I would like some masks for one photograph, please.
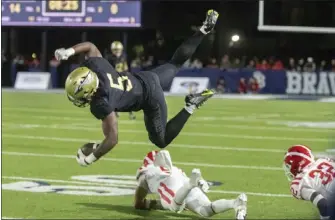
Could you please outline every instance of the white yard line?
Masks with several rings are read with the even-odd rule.
[[[289,141],[302,141],[307,142],[305,141],[318,142],[329,142],[329,138],[314,138],[298,137],[276,136],[262,136],[252,135],[226,134],[218,133],[190,132],[185,132],[186,131],[182,132],[183,137],[184,136],[197,137],[205,137],[220,138],[239,139],[260,140],[268,140]],[[59,127],[51,127],[53,126],[48,127],[47,125],[39,125],[40,127],[44,126],[44,128],[55,129],[70,130],[74,130],[83,129],[90,130],[93,128],[88,128],[68,126],[64,127],[65,128]],[[141,130],[125,129],[120,129],[119,132],[126,133],[140,133],[147,134],[147,131],[145,129]],[[24,124],[20,125],[18,124],[13,126],[14,130],[16,125],[17,127],[18,128],[24,128]],[[32,128],[32,125],[29,126]]]
[[[288,194],[279,194],[263,193],[247,192],[238,191],[234,191],[218,190],[210,190],[210,192],[215,193],[231,194],[235,194],[240,195],[238,194],[244,193],[248,195],[258,196],[269,197],[288,197],[293,198],[293,196]]]
[[[183,148],[198,149],[217,150],[232,151],[253,152],[257,152],[278,153],[285,153],[285,149],[277,149],[255,148],[247,148],[228,146],[220,146],[202,145],[180,144],[171,144],[171,147],[176,148]],[[12,134],[8,134],[4,133],[6,134],[2,134],[2,137],[9,138],[22,139],[43,140],[55,141],[66,142],[73,142],[77,143],[92,142],[99,142],[102,140],[97,140],[77,138],[68,138],[56,137],[38,136],[22,135]],[[139,145],[150,146],[153,144],[149,142],[127,141],[120,141],[119,144],[130,145]]]
[[[273,119],[269,120],[269,117],[255,116],[243,116],[239,115],[231,116],[224,116],[220,117],[212,116],[198,116],[192,117],[192,123],[197,124],[195,123],[202,124],[214,124],[210,122],[222,121],[241,122],[247,122],[251,123],[253,122],[258,123],[262,122],[269,123],[285,123],[289,120],[275,120]],[[71,121],[71,122],[75,121],[86,122],[91,123],[96,121],[91,116],[86,114],[79,118],[77,114],[72,115],[75,117],[60,116],[50,115],[42,115],[30,115],[29,118],[41,119],[44,120],[54,120]],[[10,117],[13,118],[26,118],[25,115],[7,113],[3,113],[4,118]],[[128,120],[122,120],[122,119],[118,122],[125,124],[141,124],[144,122],[141,120],[132,121]],[[308,119],[304,120],[298,120],[298,122],[304,122]],[[252,125],[250,123],[250,128]],[[307,118],[310,120],[310,117]],[[280,126],[286,126],[285,125]]]
[[[17,217],[3,217],[2,215],[1,219],[15,219],[20,220],[18,219],[23,219],[25,218]]]
[[[281,154],[285,153],[286,148],[284,149],[272,149],[252,147],[245,148],[241,147],[225,146],[200,145],[182,144],[171,144],[171,147],[176,148],[188,148],[193,149],[216,150],[228,151],[251,152],[256,152],[277,153],[281,153]],[[83,143],[84,142],[99,142],[102,140],[96,140],[80,138],[66,138],[58,137],[36,136],[27,135],[7,134],[3,134],[2,137],[9,138],[21,139],[42,140],[54,141],[67,142]],[[149,142],[129,141],[120,141],[119,144],[130,145],[139,145],[150,146],[153,144]],[[328,149],[327,152],[335,152],[335,150],[333,149]],[[320,153],[321,154],[325,152],[314,152],[316,153]]]
[[[280,167],[258,166],[253,166],[233,165],[229,165],[213,164],[203,163],[181,162],[174,162],[174,164],[179,165],[189,166],[196,167],[203,167],[224,168],[244,169],[261,170],[270,170],[281,171],[284,170]],[[75,155],[69,155],[47,154],[34,153],[22,152],[13,152],[3,151],[2,154],[4,155],[28,157],[41,157],[58,158],[75,159]],[[100,159],[102,160],[118,162],[133,163],[142,164],[143,160],[134,159],[122,158],[108,158],[105,157]]]
[[[314,116],[315,118],[316,114],[310,113],[275,113],[257,112],[253,113],[245,112],[238,111],[238,108],[236,108],[230,109],[226,108],[224,109],[206,109],[206,111],[216,115],[231,116],[242,116],[245,118],[250,118],[254,119],[257,118],[261,119],[278,118],[283,117],[300,118],[309,119]],[[70,111],[66,109],[43,109],[43,107],[39,108],[32,108],[29,106],[21,106],[19,107],[4,107],[2,110],[5,112],[11,112],[15,111],[22,112],[27,112],[50,113],[58,113],[74,115],[79,116],[88,116],[89,114],[88,112],[82,111]],[[331,116],[334,114],[332,113],[319,112],[318,111],[317,116]],[[138,113],[138,114],[142,115],[142,112]]]
[[[3,179],[23,180],[34,181],[52,182],[57,183],[76,184],[87,185],[106,186],[113,186],[112,184],[108,184],[107,182],[106,184],[87,182],[74,181],[60,180],[51,179],[35,178],[27,177],[7,176],[2,176]],[[267,193],[247,192],[232,191],[222,190],[210,190],[209,193],[228,194],[238,194],[245,193],[248,195],[258,196],[269,197],[292,197],[291,195],[287,194],[277,194]],[[131,185],[130,185],[126,187],[131,187]],[[134,186],[133,186],[134,188],[136,187]]]
[[[307,128],[303,128],[289,127],[283,123],[277,127],[278,126],[265,126],[251,125],[253,124],[247,125],[238,125],[220,124],[193,122],[193,121],[187,124],[188,127],[197,127],[201,126],[202,127],[225,128],[241,130],[257,130],[278,131],[301,132],[324,133],[335,132],[335,129],[323,128],[316,129],[305,127]],[[71,129],[71,127],[75,127],[79,129],[95,130],[100,131],[101,127],[98,127],[96,123],[78,123],[74,124],[72,123],[66,124],[28,124],[8,123],[5,122],[1,125],[8,127],[20,127],[25,128],[25,127],[29,128],[29,125],[33,128],[36,127],[49,126],[46,128],[62,128],[62,127]],[[140,124],[144,123],[141,121],[119,120],[120,125],[126,124],[129,125]]]
[[[92,185],[94,184],[96,186],[111,186],[111,184],[105,183],[96,183],[80,181],[63,180],[51,179],[37,178],[27,177],[9,176],[2,176],[1,178],[5,179],[20,180],[37,181],[45,182],[62,183],[71,184],[88,185]],[[124,187],[129,187],[128,184],[125,184]],[[135,175],[134,177],[134,182],[135,180]],[[118,187],[120,187],[119,185]]]

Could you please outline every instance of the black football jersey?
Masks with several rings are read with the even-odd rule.
[[[99,79],[99,87],[96,93],[93,97],[90,106],[91,113],[98,119],[103,119],[111,113],[112,111],[121,112],[137,111],[141,109],[143,98],[143,87],[140,81],[132,74],[125,72],[120,73],[115,70],[107,60],[101,57],[93,57],[88,59],[80,65],[86,67],[96,73]]]

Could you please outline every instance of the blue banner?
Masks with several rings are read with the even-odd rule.
[[[277,71],[273,70],[263,71],[246,69],[222,71],[223,70],[212,68],[205,68],[201,69],[182,69],[177,73],[176,77],[208,77],[209,79],[211,88],[216,88],[219,79],[224,79],[225,93],[239,93],[239,82],[242,77],[248,82],[251,77],[257,80],[259,87],[259,93],[264,94],[290,94],[299,95],[301,94],[306,95],[335,96],[335,72],[305,72],[283,71]],[[53,88],[57,87],[59,80],[59,75],[56,68],[51,67],[49,70],[52,75]],[[15,80],[17,69],[15,64],[13,64],[11,72],[12,78],[12,82],[15,82]],[[79,65],[71,65],[70,70],[71,71]],[[139,72],[141,69],[132,69],[132,72]],[[162,88],[166,91],[169,91],[171,84],[166,88]]]
[[[182,69],[177,75],[177,77],[208,77],[210,80],[210,84],[212,88],[216,88],[217,83],[220,78],[224,79],[225,85],[225,91],[232,93],[238,93],[239,82],[241,78],[245,78],[247,83],[251,77],[256,79],[259,85],[259,93],[266,94],[296,94],[334,96],[335,94],[335,72],[304,72],[278,71],[262,71],[246,69],[224,71],[217,69],[203,68],[205,69]]]

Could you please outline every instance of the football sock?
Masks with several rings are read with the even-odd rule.
[[[196,108],[196,106],[194,105],[188,105],[190,106],[186,105],[184,108],[189,114],[193,114],[193,112]]]
[[[224,212],[230,209],[233,209],[234,208],[235,200],[230,200],[220,199],[222,200],[217,200],[211,203],[211,207],[214,212],[215,213],[219,213]]]
[[[182,65],[192,56],[203,39],[205,35],[200,31],[197,31],[195,34],[185,41],[178,47],[173,56],[169,63],[171,63],[177,66],[181,66]]]
[[[178,135],[183,128],[185,124],[191,115],[187,110],[183,108],[176,116],[169,120],[169,121],[166,126],[165,139],[165,141],[166,145],[170,144],[174,138]]]

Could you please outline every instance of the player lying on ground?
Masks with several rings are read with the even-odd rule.
[[[186,106],[173,118],[167,123],[167,107],[162,87],[171,83],[179,68],[186,60],[190,58],[204,37],[213,30],[219,15],[215,10],[209,10],[202,27],[191,37],[178,48],[170,61],[149,71],[142,71],[138,73],[118,73],[102,56],[96,46],[88,42],[78,44],[68,49],[61,48],[55,51],[55,57],[59,60],[66,60],[71,56],[76,54],[85,53],[87,60],[81,66],[70,73],[66,81],[65,89],[69,100],[75,105],[79,107],[83,107],[90,105],[91,113],[98,119],[102,120],[102,128],[105,138],[101,143],[90,155],[86,156],[78,149],[77,162],[81,165],[86,166],[97,160],[111,150],[118,143],[117,119],[114,112],[126,112],[143,110],[145,125],[148,132],[149,139],[159,148],[166,148],[180,132],[193,111],[214,95],[214,91],[206,90],[201,93],[187,95],[185,99]]]
[[[175,166],[173,166],[169,152],[166,150],[159,151],[150,151],[144,159],[143,166],[138,169],[136,177],[138,184],[135,195],[135,201],[134,205],[136,209],[153,210],[161,209],[162,210],[170,210],[178,213],[184,210],[185,208],[203,217],[210,217],[216,214],[224,212],[231,209],[235,209],[236,217],[238,219],[245,219],[247,209],[246,204],[247,200],[247,196],[244,194],[239,195],[236,199],[230,200],[223,199],[212,202],[209,199],[206,194],[209,188],[208,184],[202,177],[199,169],[193,169],[193,170],[189,179],[182,170]],[[147,193],[152,193],[156,194],[161,198],[158,200],[152,200],[146,199]]]
[[[310,201],[318,208],[320,215],[320,219],[329,219],[329,214],[328,201],[331,191],[335,182],[333,180],[335,176],[335,163],[330,159],[326,158],[322,158],[315,160],[313,155],[310,149],[303,145],[296,145],[289,148],[284,158],[284,166],[285,172],[288,178],[291,182],[290,190],[292,194],[295,198]]]

